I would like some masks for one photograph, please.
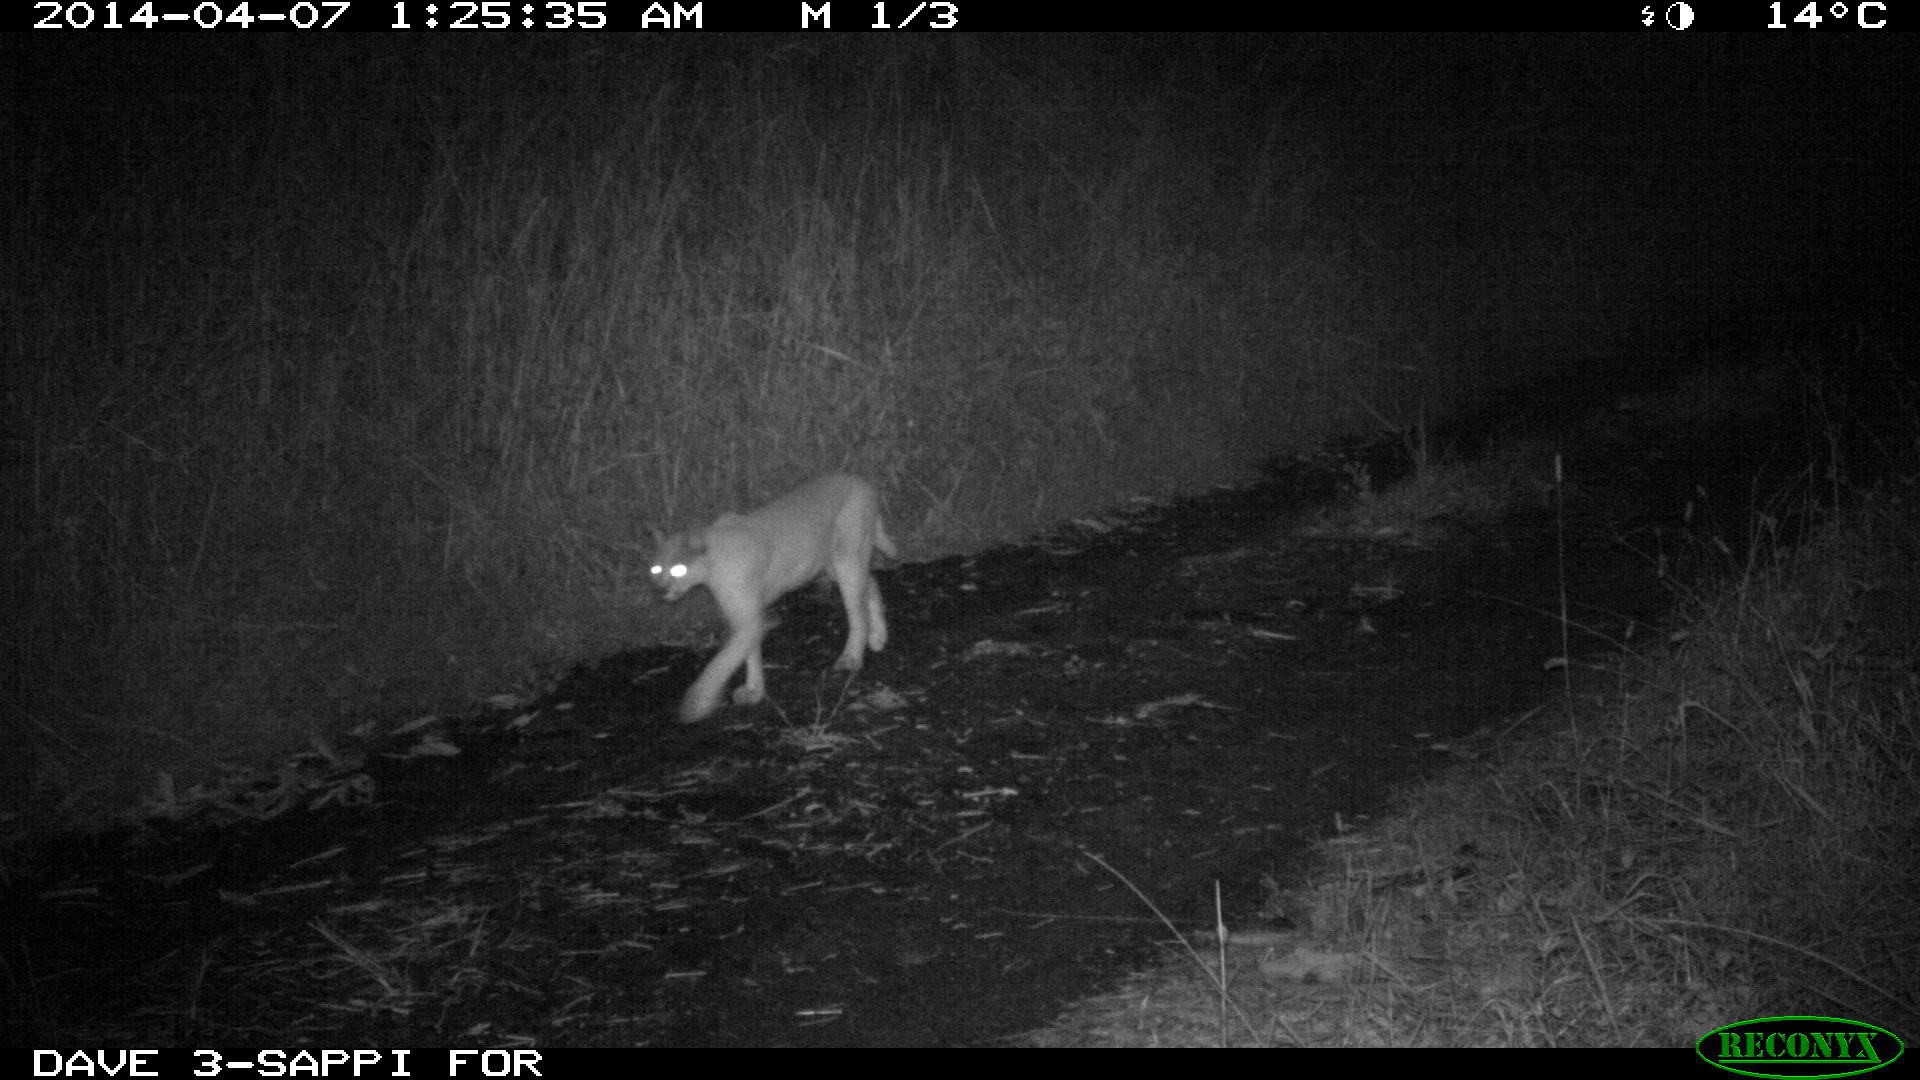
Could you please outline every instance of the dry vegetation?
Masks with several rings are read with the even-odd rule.
[[[1899,458],[1908,472],[1830,513],[1792,515],[1762,507],[1746,541],[1705,537],[1705,554],[1723,569],[1708,585],[1683,586],[1673,629],[1660,645],[1569,676],[1545,733],[1519,716],[1509,730],[1454,747],[1466,764],[1407,792],[1390,818],[1328,839],[1304,885],[1270,885],[1271,926],[1251,926],[1193,947],[1027,1038],[1034,1045],[1571,1046],[1686,1045],[1720,1024],[1767,1015],[1833,1015],[1872,1021],[1910,1040],[1920,1033],[1920,879],[1920,719],[1915,716],[1920,629],[1920,529],[1912,471],[1919,442]],[[1426,496],[1380,499],[1363,508],[1372,522],[1383,505],[1425,506]],[[1784,534],[1793,518],[1818,523],[1795,545]],[[1446,490],[1453,482],[1424,476],[1408,486]]]
[[[556,44],[317,43],[297,58],[173,42],[90,51],[48,71],[88,86],[46,102],[13,138],[24,183],[5,238],[19,268],[4,295],[18,385],[5,399],[14,512],[5,527],[22,593],[8,662],[28,704],[5,731],[15,824],[69,824],[176,800],[353,728],[500,691],[514,676],[631,646],[662,631],[633,570],[645,525],[672,525],[759,500],[828,467],[874,478],[911,549],[925,555],[1023,534],[1136,493],[1187,490],[1242,474],[1264,455],[1370,425],[1363,400],[1396,415],[1440,407],[1481,378],[1450,343],[1432,288],[1451,255],[1350,240],[1385,227],[1351,198],[1287,108],[1213,66],[1162,53],[1177,91],[1146,96],[1124,51],[1063,58],[976,43],[688,45],[638,39],[594,51]],[[207,78],[160,94],[144,74],[148,60]]]
[[[1540,168],[1594,126],[1548,83],[1518,79],[1455,99],[1424,145],[1391,128],[1414,76],[1389,52],[1361,71],[1307,43],[1286,57],[1159,56],[1161,79],[1124,51],[1061,55],[922,41],[701,46],[325,44],[290,66],[275,43],[162,57],[168,71],[209,68],[208,87],[151,93],[140,45],[88,43],[73,77],[120,90],[25,104],[0,127],[17,157],[4,240],[6,545],[12,569],[0,833],[219,811],[248,818],[365,799],[351,738],[671,630],[641,599],[644,526],[690,522],[836,467],[875,479],[911,555],[976,548],[1145,492],[1189,491],[1242,474],[1263,457],[1382,427],[1411,432],[1410,457],[1429,466],[1424,425],[1485,389],[1659,330],[1624,298],[1658,294],[1673,177],[1651,168],[1643,190]],[[1278,930],[1242,928],[1033,1035],[1039,1044],[1673,1045],[1719,1023],[1768,1013],[1835,1012],[1918,1036],[1920,733],[1914,717],[1920,529],[1911,472],[1861,496],[1833,486],[1781,521],[1819,519],[1811,533],[1704,542],[1697,556],[1729,572],[1690,591],[1665,645],[1569,678],[1551,735],[1493,734],[1386,823],[1334,837],[1309,884],[1272,890]],[[368,946],[399,923],[435,962],[513,938],[480,912],[380,902],[318,922],[326,977],[368,983],[353,1007],[402,1014],[424,998],[403,952]],[[1535,455],[1476,475],[1425,466],[1415,486],[1369,496],[1342,528],[1405,537],[1433,506],[1539,497],[1550,489]],[[1659,75],[1666,60],[1582,44],[1578,81]],[[1240,76],[1284,70],[1329,99],[1316,104]]]

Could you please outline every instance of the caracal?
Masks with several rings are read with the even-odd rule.
[[[649,573],[668,601],[675,601],[699,584],[709,588],[730,629],[725,643],[688,690],[679,708],[681,722],[704,720],[719,708],[723,689],[744,661],[746,681],[732,693],[735,704],[754,705],[766,698],[761,643],[767,629],[765,610],[775,599],[825,574],[837,584],[849,624],[848,639],[834,668],[852,672],[861,669],[866,650],[882,651],[889,637],[880,591],[869,570],[874,549],[894,558],[897,551],[882,522],[875,488],[856,476],[837,473],[823,476],[748,514],[724,513],[710,526],[668,536],[655,535],[660,546]]]

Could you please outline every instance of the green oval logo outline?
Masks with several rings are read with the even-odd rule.
[[[1826,1016],[1795,1015],[1757,1018],[1735,1022],[1708,1031],[1695,1042],[1696,1053],[1709,1065],[1737,1074],[1771,1080],[1834,1080],[1875,1071],[1899,1060],[1905,1053],[1905,1043],[1890,1031],[1862,1021]],[[1731,1065],[1709,1053],[1708,1042],[1716,1037],[1723,1038],[1722,1049],[1740,1052],[1730,1056],[1744,1065],[1765,1065],[1778,1056],[1797,1053],[1802,1056],[1779,1059],[1780,1065],[1799,1065],[1792,1071],[1763,1071]],[[1757,1025],[1772,1025],[1789,1030],[1768,1032],[1759,1044],[1754,1043],[1755,1033],[1738,1030]],[[1881,1035],[1892,1043],[1893,1053],[1881,1054],[1870,1035]],[[1857,1068],[1840,1071],[1812,1071],[1840,1064],[1859,1064]],[[1787,1044],[1776,1048],[1773,1039],[1784,1038]],[[1724,1041],[1746,1039],[1744,1047]],[[1854,1030],[1830,1031],[1834,1024]]]

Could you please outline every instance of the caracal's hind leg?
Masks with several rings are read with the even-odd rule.
[[[857,671],[862,668],[868,635],[868,615],[870,608],[865,595],[870,585],[856,563],[844,556],[836,558],[832,571],[848,621],[848,636],[841,654],[834,666],[836,670]]]
[[[867,647],[876,652],[883,651],[888,641],[889,632],[879,585],[869,572],[866,578]]]

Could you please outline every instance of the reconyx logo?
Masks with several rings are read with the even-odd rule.
[[[1755,1019],[1727,1025],[1707,1033],[1696,1043],[1696,1050],[1705,1061],[1733,1073],[1756,1077],[1801,1080],[1852,1076],[1872,1071],[1893,1063],[1904,1053],[1904,1046],[1896,1036],[1876,1026],[1846,1019],[1814,1016],[1792,1016]]]

